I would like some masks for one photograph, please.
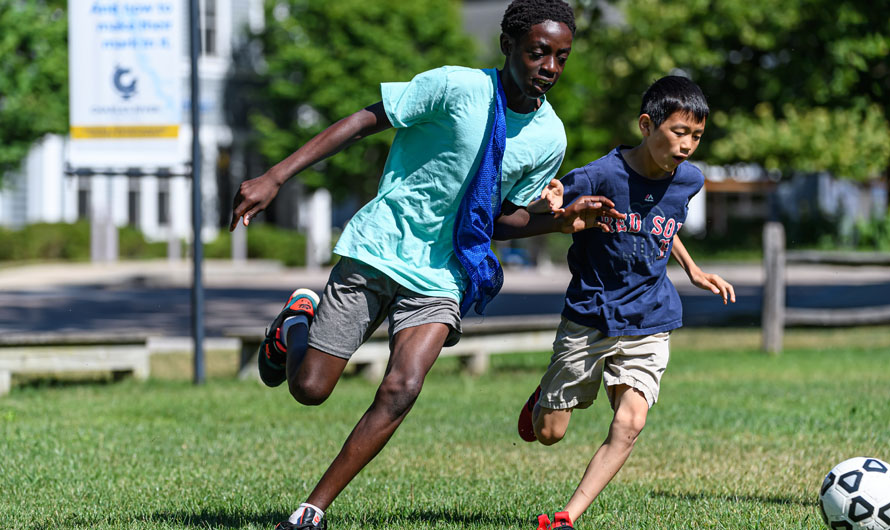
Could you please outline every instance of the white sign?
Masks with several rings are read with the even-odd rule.
[[[119,167],[159,167],[180,165],[185,162],[178,146],[179,132],[183,114],[181,65],[183,61],[183,0],[69,0],[70,145],[67,162],[74,167],[114,168]]]

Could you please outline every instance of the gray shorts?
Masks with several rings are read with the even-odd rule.
[[[461,334],[461,322],[458,302],[452,298],[426,296],[405,288],[377,269],[354,259],[342,257],[332,270],[315,315],[309,334],[309,346],[340,358],[348,359],[362,345],[388,316],[390,341],[400,330],[431,323],[443,323],[451,330],[443,346],[453,346],[459,341]]]
[[[541,382],[542,392],[539,403],[543,407],[554,409],[586,408],[590,406],[597,396],[600,385],[606,386],[610,403],[613,396],[608,387],[623,384],[635,389],[644,395],[650,407],[657,401],[661,379],[669,360],[669,332],[638,336],[626,336],[608,337],[596,329],[581,325],[562,318],[554,344],[551,362]]]

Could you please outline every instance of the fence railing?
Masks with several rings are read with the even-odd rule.
[[[783,224],[776,222],[770,222],[765,225],[763,234],[764,268],[765,277],[763,291],[762,326],[762,349],[770,353],[782,352],[784,328],[791,326],[844,326],[877,325],[890,323],[890,305],[839,309],[833,308],[786,308],[786,264],[802,264],[835,265],[854,267],[865,266],[890,266],[890,253],[862,252],[786,251],[786,240]]]

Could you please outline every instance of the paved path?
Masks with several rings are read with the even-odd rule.
[[[102,265],[84,264],[53,264],[0,268],[0,333],[40,331],[138,331],[173,337],[190,335],[190,304],[191,266],[189,262],[150,261]],[[320,290],[326,281],[329,270],[286,269],[275,263],[259,261],[237,264],[227,261],[207,261],[204,271],[206,309],[205,321],[207,337],[222,337],[228,329],[249,327],[264,328],[279,310],[290,290],[301,285]],[[796,307],[854,307],[887,304],[890,299],[890,269],[874,267],[854,268],[794,265],[788,268],[788,305]],[[722,325],[759,326],[763,275],[760,265],[714,264],[705,265],[706,270],[718,273],[735,285],[738,298],[737,304],[724,307],[716,296],[691,286],[682,271],[675,267],[669,268],[669,275],[680,292],[684,307],[684,321],[687,326]],[[489,316],[558,314],[562,307],[562,297],[570,275],[564,267],[549,270],[507,269],[504,290],[489,307]]]

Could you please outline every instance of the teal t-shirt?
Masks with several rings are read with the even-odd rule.
[[[383,106],[390,121],[397,130],[380,182],[377,196],[357,212],[347,225],[334,250],[339,255],[353,258],[379,269],[399,284],[424,295],[450,297],[460,302],[465,283],[465,273],[453,252],[452,239],[455,215],[466,187],[476,172],[490,134],[489,118],[493,104],[497,70],[446,66],[416,75],[410,82],[382,83],[381,88]],[[545,100],[537,111],[521,115],[506,108],[507,143],[502,165],[501,198],[523,207],[537,197],[562,164],[566,143],[563,123]]]

